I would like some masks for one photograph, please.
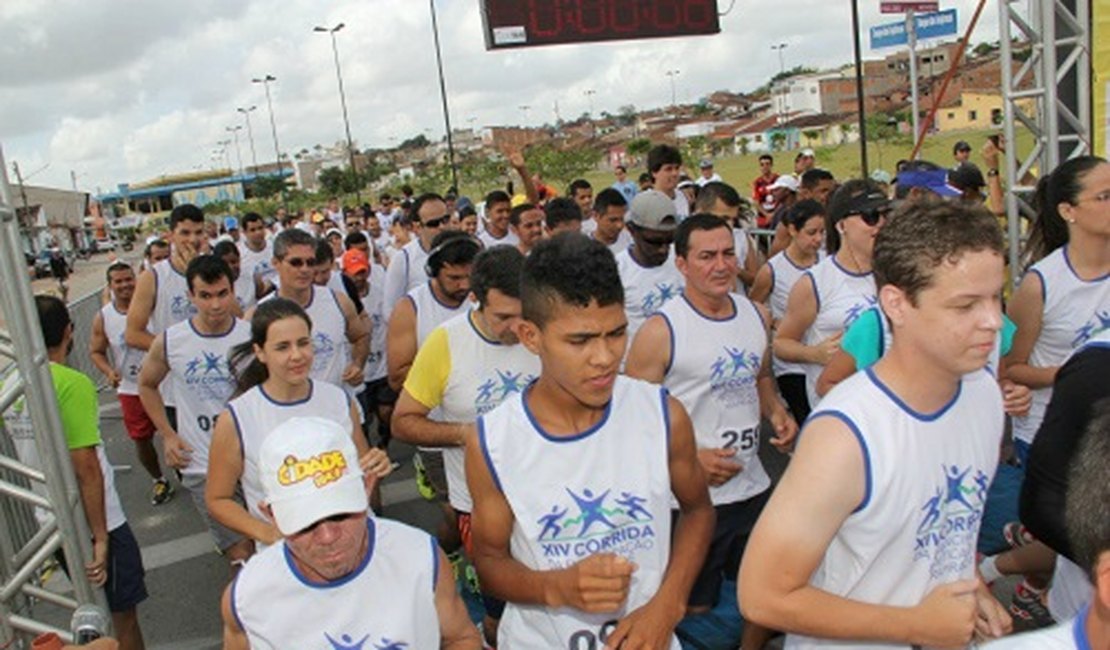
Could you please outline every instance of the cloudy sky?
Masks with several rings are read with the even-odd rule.
[[[271,86],[281,151],[291,153],[344,137],[329,36],[312,32],[313,25],[347,24],[337,37],[353,135],[359,146],[386,147],[423,132],[434,140],[444,135],[428,3],[420,0],[2,0],[0,8],[0,140],[8,162],[17,161],[31,183],[69,188],[72,170],[81,190],[114,189],[118,183],[212,166],[212,152],[231,126],[244,123],[236,107],[259,106],[251,115],[258,161],[274,160],[264,90],[250,79],[270,73],[279,80]],[[676,68],[678,101],[693,101],[716,89],[748,91],[762,84],[780,66],[770,44],[786,42],[785,64],[825,67],[850,61],[852,52],[849,0],[736,0],[719,35],[486,52],[478,0],[436,0],[453,125],[459,126],[553,122],[556,101],[564,119],[588,110],[590,89],[596,113],[632,103],[641,109],[669,103],[671,90],[665,71]],[[972,42],[998,40],[997,3],[989,2]],[[864,27],[892,20],[879,14],[879,0],[860,0]],[[970,19],[976,0],[942,0],[941,8],[958,8],[961,32]],[[240,131],[243,159],[251,163],[245,130]],[[732,0],[717,1],[723,11]]]

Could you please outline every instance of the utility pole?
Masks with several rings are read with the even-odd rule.
[[[448,150],[448,160],[452,178],[452,185],[459,191],[457,168],[455,162],[455,156],[445,80],[435,4],[435,0],[429,0],[434,41],[436,56],[438,76],[446,133],[446,139]]]
[[[244,115],[247,129],[251,155],[252,165],[255,174],[259,173],[257,167],[258,165],[257,161],[252,128],[250,118],[250,113],[255,110],[258,106],[252,105],[246,108],[241,107],[236,109],[236,110]]]
[[[283,168],[278,140],[270,89],[270,83],[276,81],[276,77],[267,73],[263,78],[253,78],[251,83],[260,83],[264,85],[275,152],[275,157],[278,168],[278,174],[281,181],[281,187],[282,205],[288,210],[287,197],[283,173]]]
[[[347,141],[351,172],[355,180],[356,202],[361,204],[361,196],[360,191],[361,185],[355,159],[354,150],[344,89],[337,46],[336,33],[345,27],[345,23],[340,22],[332,28],[317,26],[312,31],[320,33],[328,33],[331,37],[335,65],[342,111]]]

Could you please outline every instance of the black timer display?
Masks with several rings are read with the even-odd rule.
[[[692,35],[714,34],[720,31],[716,0],[480,0],[484,22],[487,49],[496,49],[569,43]]]

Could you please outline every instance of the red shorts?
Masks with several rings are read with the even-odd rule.
[[[155,433],[156,427],[145,411],[140,399],[137,395],[129,395],[119,394],[118,398],[120,403],[125,427],[130,438],[134,440],[142,440],[151,439]]]

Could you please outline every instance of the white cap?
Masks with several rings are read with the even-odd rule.
[[[794,192],[797,192],[799,188],[799,182],[793,175],[785,174],[780,176],[767,188],[770,190],[784,188]]]
[[[277,526],[283,535],[291,535],[333,515],[363,512],[368,510],[369,502],[351,433],[333,420],[316,417],[296,417],[281,423],[264,441],[259,454],[259,468],[265,499],[271,509]]]
[[[800,154],[804,157],[815,157],[815,151],[811,148],[803,148]]]

